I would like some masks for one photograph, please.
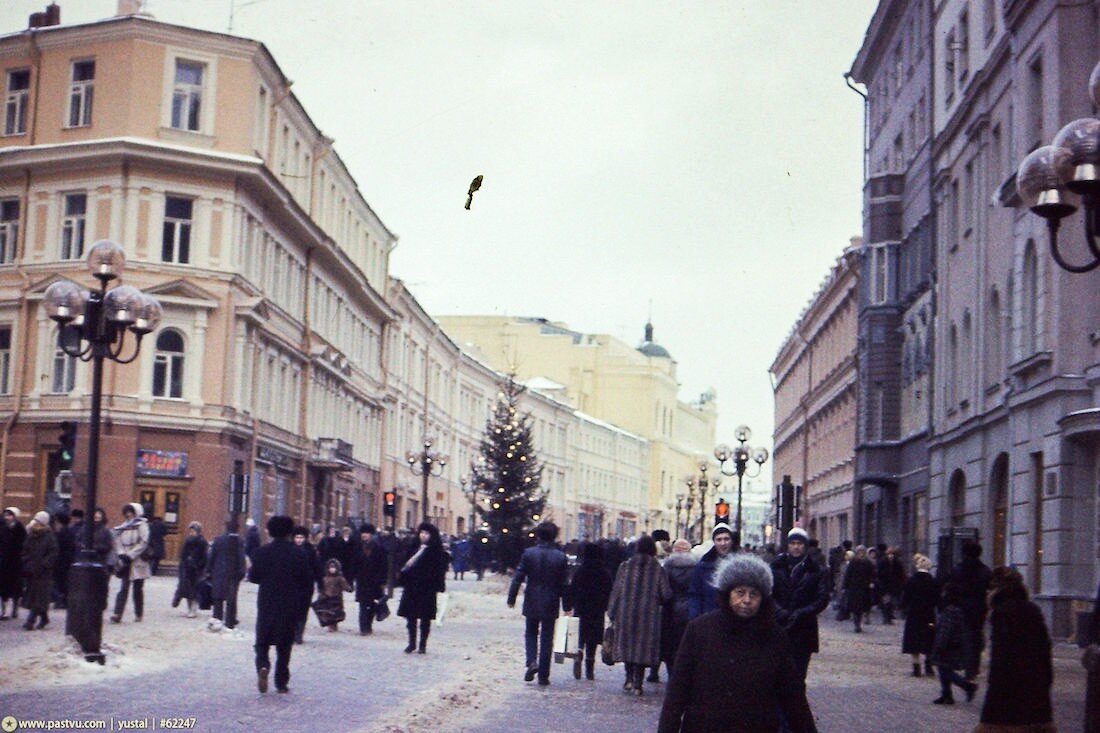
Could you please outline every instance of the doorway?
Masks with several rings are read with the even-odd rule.
[[[990,485],[992,505],[992,562],[994,567],[1006,565],[1007,547],[1008,478],[1008,455],[1003,453],[996,458],[990,481]]]
[[[148,488],[139,490],[139,502],[142,506],[147,519],[156,516],[161,516],[166,528],[165,543],[165,560],[174,561],[178,559],[182,540],[180,534],[180,526],[183,522],[182,513],[182,492],[176,489],[160,488]]]

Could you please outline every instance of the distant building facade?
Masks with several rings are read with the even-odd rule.
[[[788,474],[795,485],[801,486],[799,523],[826,548],[852,537],[855,477],[858,372],[857,355],[861,240],[854,237],[792,329],[771,366],[775,405],[774,462],[773,474],[778,478]]]

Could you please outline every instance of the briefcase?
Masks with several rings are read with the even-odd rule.
[[[562,664],[566,658],[575,659],[580,658],[582,653],[579,642],[579,618],[575,616],[559,618],[555,627],[554,640],[552,649],[555,663]]]

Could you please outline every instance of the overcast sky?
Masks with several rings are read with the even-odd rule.
[[[772,449],[773,401],[768,369],[788,332],[845,246],[861,230],[862,100],[843,84],[877,2],[873,0],[742,0],[722,2],[593,1],[309,2],[302,0],[238,0],[232,32],[266,43],[314,121],[330,138],[370,204],[400,240],[390,265],[432,314],[501,314],[544,317],[588,333],[609,333],[636,346],[651,311],[657,340],[677,359],[682,401],[714,387],[720,412],[718,442],[732,442],[735,425],[750,424],[755,442]],[[146,6],[159,20],[226,32],[232,0],[150,0]],[[63,24],[86,22],[115,14],[116,0],[61,0]],[[1,0],[0,31],[19,31],[48,0]],[[463,209],[467,186],[477,173],[486,177],[470,212]]]

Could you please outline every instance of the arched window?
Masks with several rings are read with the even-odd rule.
[[[1004,369],[1002,362],[1003,350],[1001,339],[1001,315],[1000,298],[998,290],[995,286],[991,291],[988,299],[985,316],[984,373],[986,387],[998,381],[1002,376]]]
[[[71,393],[75,386],[75,378],[77,358],[70,356],[59,347],[54,352],[52,363],[51,388],[51,393]]]
[[[960,469],[954,472],[951,478],[948,496],[951,526],[960,527],[964,525],[966,520],[966,480],[964,472]]]
[[[962,323],[962,333],[959,346],[958,363],[958,376],[961,381],[958,397],[960,401],[969,399],[972,391],[971,381],[975,381],[973,356],[975,352],[972,326],[970,313],[968,309],[964,313]]]
[[[948,335],[947,372],[947,382],[945,392],[947,407],[950,410],[956,405],[958,397],[958,338],[956,326],[953,323],[950,327]]]
[[[1040,313],[1038,305],[1039,295],[1039,269],[1034,242],[1029,240],[1025,249],[1023,261],[1021,290],[1020,294],[1021,302],[1021,318],[1020,329],[1023,358],[1029,357],[1038,351],[1039,345],[1040,321]]]
[[[185,357],[184,352],[184,341],[182,336],[178,331],[167,329],[159,334],[156,341],[156,353],[154,358],[153,375],[153,394],[158,397],[181,398],[183,390],[184,366]]]

